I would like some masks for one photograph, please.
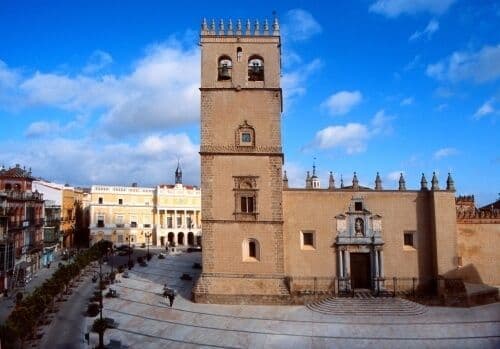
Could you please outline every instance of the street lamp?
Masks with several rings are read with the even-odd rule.
[[[113,273],[113,261],[110,260],[110,254],[112,257],[114,252],[113,247],[109,247],[111,248],[108,248],[108,264],[111,264],[111,273]]]
[[[150,259],[149,248],[149,238],[150,238],[152,234],[153,233],[149,232],[145,234],[145,236],[147,240],[147,257],[148,261]]]
[[[128,242],[128,269],[131,270],[132,268],[131,262],[132,264],[131,257],[131,238],[132,237],[128,236],[126,238]]]

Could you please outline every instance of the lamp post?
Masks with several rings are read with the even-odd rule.
[[[131,243],[130,245],[131,241],[130,242],[131,238],[131,237],[129,236],[126,238],[128,242],[128,268],[130,271],[132,267],[131,266]]]
[[[102,290],[102,257],[103,256],[99,257],[99,285],[98,285],[100,293],[100,298],[99,302],[100,306],[99,305],[100,311],[100,319],[102,320],[103,299]]]
[[[108,248],[108,264],[111,264],[111,273],[113,273],[113,262],[110,258],[110,254],[112,258],[114,252],[113,247],[109,247],[111,248]]]
[[[151,237],[152,233],[150,232],[148,233],[146,233],[145,236],[147,240],[147,254],[146,258],[149,260],[150,259],[149,248],[149,238]]]

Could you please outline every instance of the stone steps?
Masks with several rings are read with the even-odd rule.
[[[329,298],[307,304],[306,307],[312,311],[330,315],[359,315],[363,316],[374,315],[394,315],[413,316],[425,313],[427,309],[423,305],[399,298],[376,298],[372,296],[369,298],[361,298],[357,297],[349,298]]]

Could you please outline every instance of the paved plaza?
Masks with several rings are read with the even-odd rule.
[[[343,316],[326,314],[301,306],[210,305],[191,303],[190,296],[193,281],[182,281],[179,276],[186,272],[192,275],[194,281],[200,271],[192,268],[193,263],[200,261],[201,253],[185,253],[177,255],[171,255],[164,259],[153,258],[147,267],[135,266],[127,278],[118,277],[120,282],[112,286],[119,294],[118,298],[104,300],[104,316],[113,318],[118,324],[116,329],[106,330],[105,343],[112,341],[128,348],[196,348],[201,347],[232,348],[384,348],[500,348],[500,303],[466,309],[462,308],[428,307],[423,311],[414,314],[370,315]],[[169,308],[167,300],[162,295],[164,283],[178,292],[173,308]],[[97,334],[91,334],[91,345],[97,344]],[[86,318],[87,327],[94,319]]]

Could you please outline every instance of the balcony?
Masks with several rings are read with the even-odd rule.
[[[99,222],[96,224],[97,229],[98,228],[104,228],[105,226],[104,222],[97,221]]]
[[[124,228],[125,226],[125,224],[123,223],[116,223],[116,228]]]

